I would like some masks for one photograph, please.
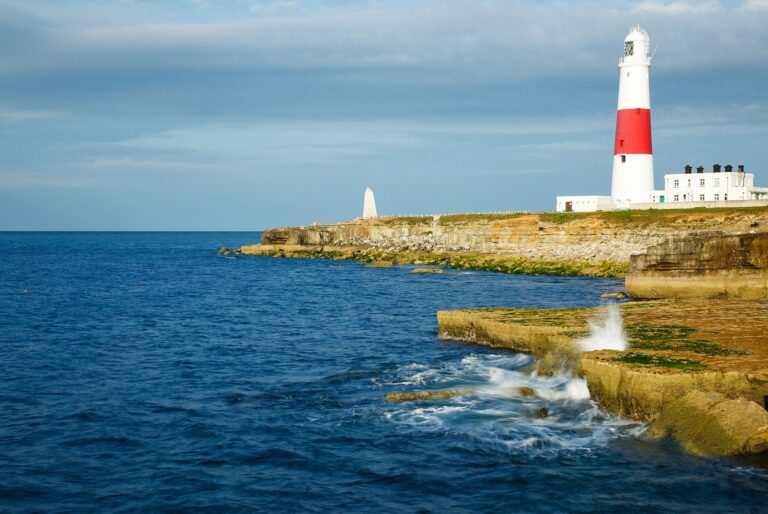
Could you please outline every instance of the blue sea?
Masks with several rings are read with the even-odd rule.
[[[567,307],[600,305],[600,294],[621,288],[620,280],[565,278],[448,271],[441,275],[411,275],[409,266],[375,270],[354,262],[221,256],[217,248],[258,242],[259,233],[0,233],[0,512],[115,512],[132,511],[290,512],[768,512],[768,468],[765,461],[701,459],[684,454],[672,444],[647,442],[638,437],[644,426],[604,413],[583,394],[583,384],[569,376],[542,378],[531,376],[529,355],[440,340],[436,330],[436,310],[502,306]],[[468,387],[472,393],[446,400],[386,403],[386,393]],[[521,398],[513,391],[522,385],[535,389],[537,398]],[[544,406],[550,416],[539,420],[534,413]]]

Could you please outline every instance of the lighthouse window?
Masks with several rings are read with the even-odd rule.
[[[632,56],[634,53],[634,42],[632,41],[628,41],[626,42],[625,43],[625,56]]]
[[[626,155],[621,155],[621,162],[624,163],[626,162]]]

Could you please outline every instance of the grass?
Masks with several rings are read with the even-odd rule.
[[[768,211],[767,207],[729,207],[709,208],[700,207],[696,208],[664,210],[660,209],[608,211],[581,213],[546,212],[538,213],[477,214],[462,214],[444,215],[440,217],[438,223],[443,225],[511,219],[528,215],[538,216],[540,221],[560,225],[584,219],[598,219],[610,224],[646,226],[653,224],[662,225],[670,225],[675,224],[692,215],[757,213]],[[691,219],[691,223],[702,224],[706,223],[706,219]],[[411,218],[390,218],[394,220],[402,219],[406,220]]]
[[[680,325],[656,325],[645,323],[627,325],[626,330],[632,348],[637,349],[675,351],[685,351],[709,356],[732,355],[744,355],[748,353],[741,350],[728,348],[713,342],[701,339],[690,339],[698,330],[691,327]]]
[[[499,213],[497,214],[458,214],[444,215],[440,217],[438,223],[441,225],[447,225],[480,221],[491,221],[507,219],[511,219],[527,215],[529,213]]]
[[[388,226],[395,225],[414,225],[431,224],[433,220],[432,216],[388,216],[384,217],[375,218],[375,223]]]
[[[632,352],[612,359],[613,361],[650,366],[662,367],[692,371],[698,371],[706,368],[706,365],[698,361],[690,359],[682,359]]]

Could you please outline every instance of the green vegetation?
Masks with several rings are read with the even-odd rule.
[[[496,214],[458,214],[444,215],[439,218],[438,223],[441,225],[449,225],[461,223],[469,223],[479,221],[491,221],[516,218],[529,214],[527,213],[500,213]]]
[[[394,225],[416,225],[431,224],[433,220],[433,216],[383,216],[374,219],[376,224],[389,226]]]
[[[353,260],[367,263],[385,261],[395,264],[411,264],[450,267],[456,269],[476,270],[514,274],[566,276],[621,277],[626,273],[627,264],[608,261],[593,263],[581,261],[555,261],[472,253],[456,253],[446,254],[407,252],[391,252],[380,250],[365,249],[353,250],[349,249],[325,250],[332,247],[309,247],[303,248],[291,247],[287,249],[281,247],[269,248],[260,254],[278,257],[311,258],[322,258],[338,260]]]
[[[736,349],[726,348],[716,343],[700,339],[691,339],[692,335],[697,334],[697,330],[691,327],[679,325],[657,325],[645,323],[627,325],[626,331],[630,341],[630,346],[634,349],[686,351],[710,356],[727,355],[744,355],[748,352]]]
[[[598,219],[610,224],[627,224],[640,226],[657,225],[673,225],[683,220],[696,224],[704,224],[707,220],[703,218],[686,219],[692,215],[723,214],[739,214],[758,213],[768,211],[767,207],[733,207],[711,208],[699,207],[687,209],[659,209],[608,211],[578,213],[552,212],[530,213],[482,214],[462,214],[444,215],[440,217],[438,223],[442,225],[449,225],[476,222],[489,222],[499,220],[512,219],[527,215],[537,216],[541,222],[559,225],[579,220],[592,219]],[[422,218],[389,218],[388,223],[395,223],[401,219],[405,221]]]
[[[690,359],[683,359],[673,358],[661,355],[653,355],[642,353],[630,352],[613,359],[613,361],[651,366],[670,368],[692,371],[698,371],[706,368],[706,365],[698,361]]]

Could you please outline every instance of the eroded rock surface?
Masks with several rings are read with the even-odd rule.
[[[656,438],[672,437],[691,453],[704,456],[725,456],[758,453],[768,450],[768,412],[761,405],[743,398],[729,399],[721,393],[694,391],[665,406],[658,420],[646,430],[646,435]]]
[[[768,298],[768,233],[754,233],[728,234],[720,232],[676,237],[667,242],[649,247],[645,253],[632,256],[626,278],[626,288],[633,297],[650,299],[657,298],[720,298],[759,299]]]

